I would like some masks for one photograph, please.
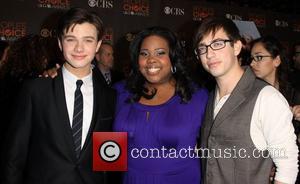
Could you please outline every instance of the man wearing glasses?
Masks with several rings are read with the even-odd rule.
[[[285,99],[276,89],[261,80],[257,79],[249,67],[243,68],[238,64],[238,56],[242,48],[239,32],[236,26],[231,20],[224,18],[215,18],[211,17],[203,21],[196,34],[195,41],[195,51],[204,68],[215,77],[217,85],[215,90],[211,94],[207,105],[206,116],[201,131],[201,147],[203,151],[202,160],[203,184],[230,184],[234,183],[249,184],[257,183],[262,184],[268,184],[272,165],[273,161],[277,168],[275,179],[275,184],[286,183],[295,183],[298,170],[297,160],[298,152],[293,126],[291,122],[293,116]]]

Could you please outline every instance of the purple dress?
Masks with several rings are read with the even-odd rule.
[[[116,116],[114,127],[114,131],[128,132],[128,171],[124,173],[123,180],[123,184],[200,184],[201,177],[200,162],[200,158],[188,158],[193,154],[200,127],[203,118],[208,96],[206,90],[198,89],[193,95],[191,100],[186,104],[180,104],[180,97],[176,95],[163,104],[155,106],[144,105],[139,103],[130,104],[125,102],[130,94],[125,90],[123,84],[118,84],[115,87],[118,92],[118,96]]]

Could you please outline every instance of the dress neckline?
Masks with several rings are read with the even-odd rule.
[[[177,95],[173,95],[172,97],[165,102],[161,104],[157,105],[148,105],[142,104],[138,102],[134,103],[134,106],[141,109],[150,110],[154,110],[162,108],[174,102],[175,102],[176,99],[180,97]]]

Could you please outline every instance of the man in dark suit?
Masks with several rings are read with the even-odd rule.
[[[95,57],[95,61],[94,61],[96,66],[100,71],[102,75],[101,76],[102,80],[109,86],[110,86],[116,82],[117,82],[123,79],[124,77],[121,72],[119,72],[113,69],[114,63],[114,55],[113,46],[108,42],[103,42],[100,47],[99,51],[96,53]]]
[[[8,184],[104,184],[108,183],[106,173],[92,171],[92,133],[96,131],[111,131],[115,104],[115,92],[102,83],[101,80],[92,70],[91,63],[101,44],[101,39],[103,35],[103,27],[102,22],[97,15],[80,8],[72,8],[60,20],[58,26],[58,38],[59,46],[65,58],[65,62],[62,68],[58,71],[58,75],[55,79],[47,78],[40,78],[26,83],[20,95],[21,97],[15,109],[8,145],[3,183]]]

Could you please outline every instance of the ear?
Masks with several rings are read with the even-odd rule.
[[[274,66],[277,67],[281,64],[281,60],[279,55],[275,57],[273,61],[274,62]]]
[[[233,45],[234,51],[235,56],[238,56],[240,53],[242,48],[242,44],[240,40],[238,40],[234,42],[234,47]]]
[[[62,51],[62,44],[60,39],[58,37],[58,45],[61,51]]]
[[[98,52],[102,42],[102,40],[99,40],[97,44],[96,50],[96,54]]]

